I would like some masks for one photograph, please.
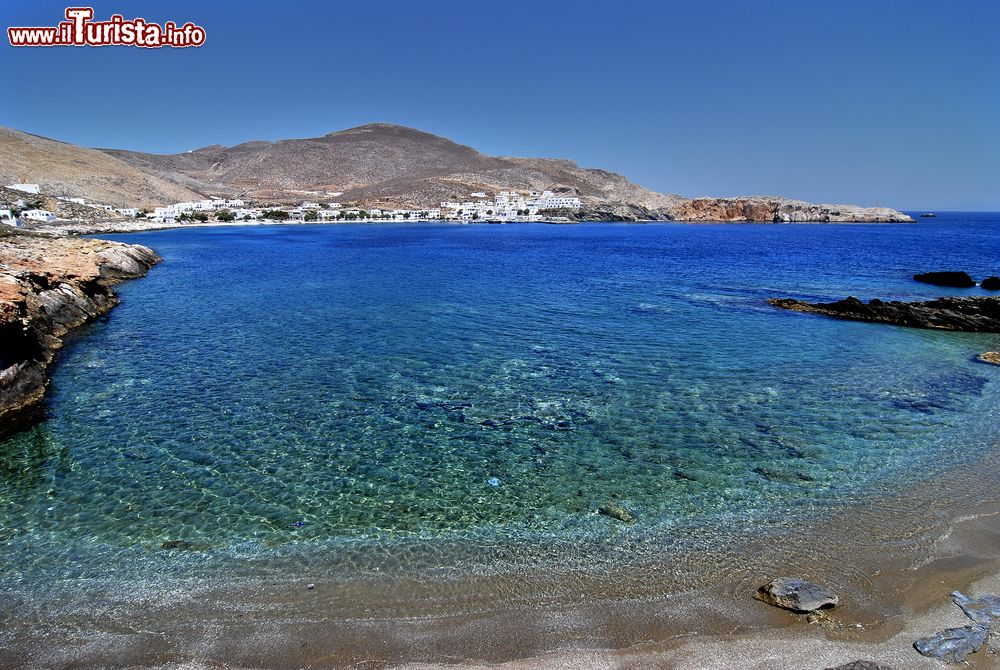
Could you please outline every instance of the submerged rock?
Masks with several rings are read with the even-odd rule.
[[[985,643],[989,635],[989,627],[984,624],[975,624],[969,626],[950,628],[932,636],[919,639],[913,645],[916,650],[923,655],[950,663],[962,663],[969,654],[977,652]]]
[[[1000,332],[1000,299],[988,297],[949,297],[920,302],[882,301],[875,298],[866,304],[854,296],[831,303],[810,303],[798,300],[777,298],[768,300],[769,304],[782,309],[819,314],[842,319],[880,323],[930,329],[975,332]]]
[[[624,507],[617,503],[607,503],[598,507],[598,512],[603,515],[616,519],[625,523],[634,523],[637,519]]]
[[[958,288],[970,288],[976,286],[976,283],[968,273],[961,271],[944,271],[940,272],[932,272],[914,275],[913,280],[938,286]]]
[[[980,287],[984,289],[993,291],[1000,290],[1000,277],[992,276],[985,279],[981,282]]]
[[[796,612],[811,612],[822,608],[833,607],[839,603],[839,597],[830,590],[803,579],[783,577],[774,580],[760,587],[755,594],[755,598],[769,604]]]

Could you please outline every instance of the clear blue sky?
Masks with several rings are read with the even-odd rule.
[[[687,195],[779,194],[817,201],[886,205],[904,209],[1000,209],[1000,4],[997,0],[677,1],[607,1],[345,0],[272,2],[95,0],[98,20],[116,12],[153,21],[193,21],[207,29],[207,43],[199,49],[76,48],[12,49],[4,36],[0,48],[0,125],[87,145],[172,153],[214,143],[313,136],[373,121],[400,123],[440,134],[492,154],[572,158],[584,166],[609,168],[653,189]],[[55,25],[67,4],[43,0],[0,0],[1,25]]]

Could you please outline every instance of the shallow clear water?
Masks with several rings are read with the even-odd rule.
[[[121,306],[71,339],[54,374],[47,422],[0,445],[0,580],[11,583],[43,577],[91,577],[140,569],[198,575],[237,557],[275,561],[342,552],[357,570],[389,564],[404,570],[413,546],[449,546],[421,559],[429,567],[539,564],[572,554],[583,564],[595,565],[609,544],[683,545],[688,528],[723,542],[727,529],[817,513],[927,476],[983,454],[995,444],[1000,370],[971,360],[1000,341],[996,336],[934,332],[833,320],[772,309],[767,297],[916,299],[955,293],[911,281],[913,272],[961,268],[980,278],[1000,272],[1000,216],[963,214],[907,225],[390,225],[263,227],[174,230],[117,237],[153,247],[165,260],[146,278],[120,286]],[[622,503],[640,520],[628,528],[593,511],[608,500]],[[187,541],[183,559],[162,543]]]

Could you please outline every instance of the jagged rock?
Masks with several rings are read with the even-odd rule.
[[[803,579],[783,577],[774,580],[760,587],[755,594],[755,598],[772,605],[797,612],[811,612],[822,608],[833,607],[839,603],[839,597],[830,590]]]
[[[978,598],[971,598],[957,591],[951,594],[952,599],[962,610],[967,616],[975,622],[992,626],[1000,622],[1000,596],[994,595],[985,595]]]
[[[632,523],[636,521],[636,518],[628,510],[618,503],[607,503],[598,507],[598,512],[603,515],[616,519],[625,523]]]
[[[852,296],[832,303],[810,303],[793,299],[778,298],[768,300],[769,304],[782,309],[819,314],[849,320],[883,323],[918,328],[975,332],[1000,332],[1000,299],[985,297],[949,297],[920,302],[882,301],[874,298],[867,304]]]
[[[883,664],[870,661],[859,660],[826,669],[827,670],[893,670],[891,667]]]
[[[914,648],[923,655],[941,660],[948,663],[962,663],[969,654],[977,652],[985,643],[989,635],[989,626],[982,624],[975,624],[969,626],[950,628],[932,636],[919,639],[914,644]]]
[[[993,291],[1000,290],[1000,277],[992,276],[985,279],[981,282],[980,287],[984,289]]]
[[[944,271],[940,272],[932,272],[914,275],[913,280],[938,286],[958,288],[970,288],[976,286],[976,282],[966,272],[958,271]]]
[[[41,418],[43,400],[48,381],[47,371],[67,332],[109,311],[119,302],[110,286],[123,280],[144,275],[160,258],[151,250],[137,245],[77,238],[53,238],[19,232],[0,236],[0,434],[7,434],[23,428]]]

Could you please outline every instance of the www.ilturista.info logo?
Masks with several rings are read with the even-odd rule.
[[[161,26],[141,18],[125,20],[122,15],[115,14],[107,21],[93,21],[94,11],[89,7],[70,7],[65,10],[66,21],[61,21],[56,27],[8,27],[7,32],[11,46],[17,47],[40,46],[134,46],[147,48],[170,47],[198,47],[205,43],[206,36],[205,29],[190,22],[180,26],[171,20]]]

